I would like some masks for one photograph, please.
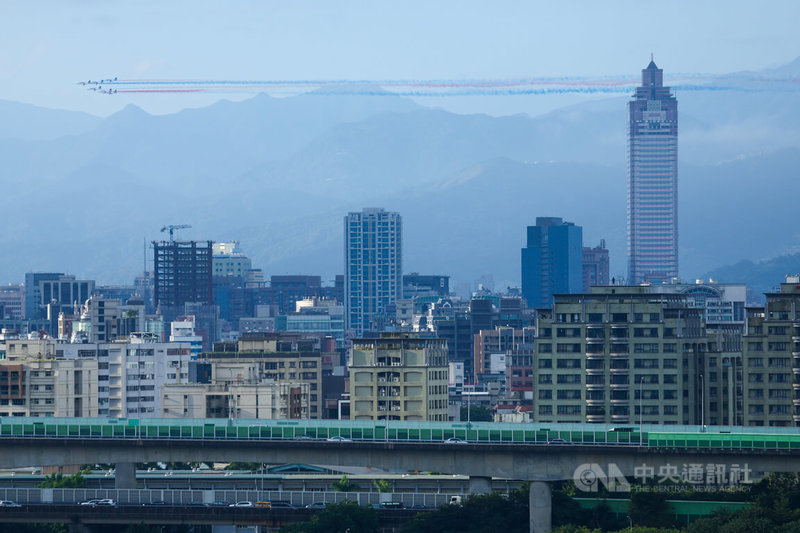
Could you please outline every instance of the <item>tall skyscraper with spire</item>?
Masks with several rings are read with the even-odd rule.
[[[658,282],[678,276],[677,138],[678,132],[677,100],[668,87],[663,87],[663,70],[658,68],[651,57],[651,62],[642,72],[642,85],[636,89],[633,99],[629,102],[627,234],[629,271],[628,283]]]

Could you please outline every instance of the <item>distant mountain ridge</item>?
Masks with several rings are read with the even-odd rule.
[[[0,102],[0,157],[5,188],[0,207],[9,222],[0,229],[0,243],[13,252],[0,260],[0,281],[19,282],[27,270],[57,270],[116,283],[129,282],[142,268],[145,241],[162,238],[157,229],[173,222],[193,225],[180,238],[239,240],[243,249],[266,274],[311,273],[330,276],[343,270],[342,216],[367,205],[401,211],[405,228],[404,271],[447,273],[466,283],[488,272],[499,282],[519,283],[519,254],[526,226],[538,216],[560,216],[583,226],[587,246],[606,238],[612,257],[612,274],[625,276],[626,97],[592,101],[536,117],[463,115],[427,108],[399,96],[306,95],[279,99],[263,95],[241,102],[222,101],[208,107],[155,117],[132,105],[106,118]],[[681,122],[679,156],[681,273],[688,278],[746,258],[777,256],[800,246],[799,215],[795,206],[796,172],[800,160],[800,93],[763,94],[728,91],[678,93]],[[10,119],[30,125],[15,132]]]
[[[800,252],[758,261],[743,260],[734,264],[717,268],[707,273],[703,278],[710,278],[722,283],[746,283],[754,298],[763,304],[763,294],[769,292],[778,292],[780,284],[785,282],[785,276],[800,274]]]

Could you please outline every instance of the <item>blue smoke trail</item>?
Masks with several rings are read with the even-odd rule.
[[[494,79],[370,80],[348,80],[342,79],[320,80],[193,80],[187,79],[109,80],[88,83],[95,86],[99,84],[115,88],[117,93],[244,92],[272,92],[297,94],[311,91],[315,95],[400,96],[413,97],[498,96],[555,95],[568,94],[610,94],[631,93],[640,81],[629,76],[578,77],[553,77]],[[689,91],[787,92],[800,91],[800,79],[788,77],[767,77],[740,75],[713,78],[709,75],[683,74],[674,78],[677,83],[671,85],[672,90]]]

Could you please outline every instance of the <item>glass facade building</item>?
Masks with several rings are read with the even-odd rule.
[[[580,293],[583,285],[583,254],[582,227],[555,217],[537,217],[535,226],[527,226],[527,246],[521,250],[521,270],[522,294],[529,308],[551,307],[553,294]]]
[[[642,72],[642,85],[636,89],[633,100],[629,101],[627,235],[630,285],[648,282],[658,283],[678,276],[677,148],[678,121],[677,100],[668,87],[663,87],[663,71],[652,61]]]

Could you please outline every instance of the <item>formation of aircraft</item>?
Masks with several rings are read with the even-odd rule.
[[[77,82],[78,85],[84,86],[88,85],[87,90],[95,91],[99,91],[105,94],[113,94],[117,93],[117,89],[103,89],[102,86],[103,83],[110,83],[117,82],[119,78],[115,77],[113,78],[104,79],[98,80],[91,80]]]

